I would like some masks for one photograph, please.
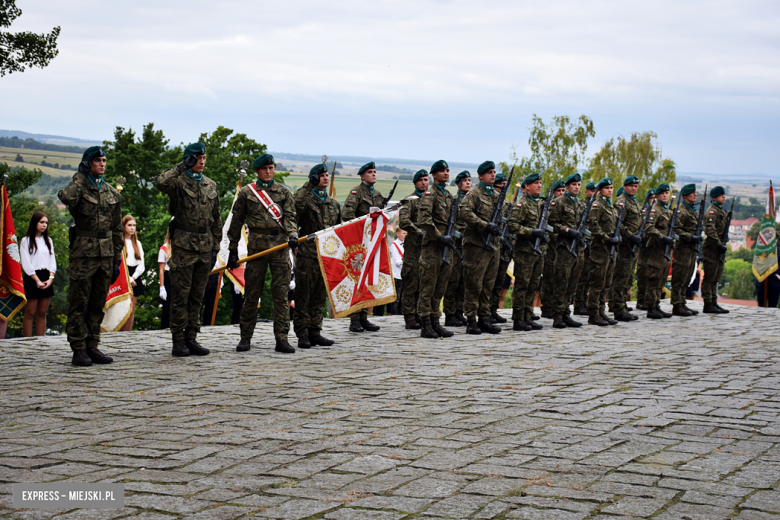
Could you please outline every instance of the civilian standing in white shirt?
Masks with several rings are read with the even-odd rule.
[[[27,302],[24,312],[23,325],[23,336],[31,337],[34,317],[36,322],[36,336],[44,336],[46,329],[46,315],[51,297],[54,295],[53,283],[56,270],[56,263],[53,244],[48,235],[48,218],[43,212],[35,212],[32,217],[26,235],[22,238],[19,246],[23,273],[23,280]]]
[[[171,250],[170,231],[167,231],[164,244],[160,248],[158,254],[159,280],[160,290],[159,297],[162,302],[161,325],[161,330],[170,328],[170,306],[172,290],[171,283],[171,278],[169,272],[170,268],[169,263],[171,256]]]
[[[129,317],[120,330],[123,331],[131,331],[134,323],[134,317],[135,309],[138,297],[145,293],[145,288],[141,276],[145,273],[144,255],[143,248],[137,237],[135,218],[127,214],[122,220],[122,226],[125,244],[124,250],[126,263],[131,282],[132,296],[132,306]]]
[[[401,298],[403,289],[402,276],[401,274],[403,266],[404,246],[404,240],[408,232],[398,227],[396,229],[396,239],[390,244],[390,252],[392,271],[396,290],[397,300],[389,305],[389,313],[393,315],[398,315],[403,314],[401,308]]]

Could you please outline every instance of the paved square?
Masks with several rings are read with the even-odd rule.
[[[0,518],[143,518],[388,519],[589,519],[646,518],[687,520],[780,518],[780,310],[730,306],[731,314],[639,321],[612,327],[553,330],[546,319],[544,331],[514,333],[505,325],[501,335],[466,336],[462,327],[448,340],[423,340],[416,331],[405,331],[400,317],[379,318],[380,333],[347,333],[348,320],[326,320],[326,332],[338,345],[283,355],[272,352],[271,323],[259,323],[251,352],[235,353],[238,331],[234,326],[205,328],[200,341],[213,352],[208,357],[171,358],[169,334],[157,332],[107,333],[103,339],[114,365],[73,368],[65,337],[0,341]],[[11,496],[12,482],[124,482],[126,507],[121,510],[13,510]]]

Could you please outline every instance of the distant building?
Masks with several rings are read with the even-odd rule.
[[[729,241],[732,250],[749,247],[749,245],[746,240],[747,231],[756,223],[760,222],[760,220],[754,217],[744,220],[732,220],[729,229]]]

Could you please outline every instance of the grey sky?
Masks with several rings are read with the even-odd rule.
[[[507,160],[512,143],[525,155],[531,115],[589,115],[598,131],[587,152],[591,156],[607,138],[633,131],[656,130],[665,155],[677,161],[680,170],[719,173],[773,173],[780,112],[780,3],[767,1],[702,2],[556,1],[551,2],[410,0],[378,1],[170,1],[16,0],[25,13],[11,29],[43,32],[61,24],[60,55],[47,70],[34,69],[0,78],[0,127],[96,139],[110,138],[114,126],[139,128],[151,120],[174,142],[195,140],[199,133],[223,124],[269,145],[270,149],[292,152],[438,159],[457,161]]]

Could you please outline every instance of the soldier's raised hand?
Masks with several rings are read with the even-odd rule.
[[[185,158],[183,162],[184,166],[186,169],[190,169],[196,165],[199,159],[199,155],[197,154],[192,154]]]

